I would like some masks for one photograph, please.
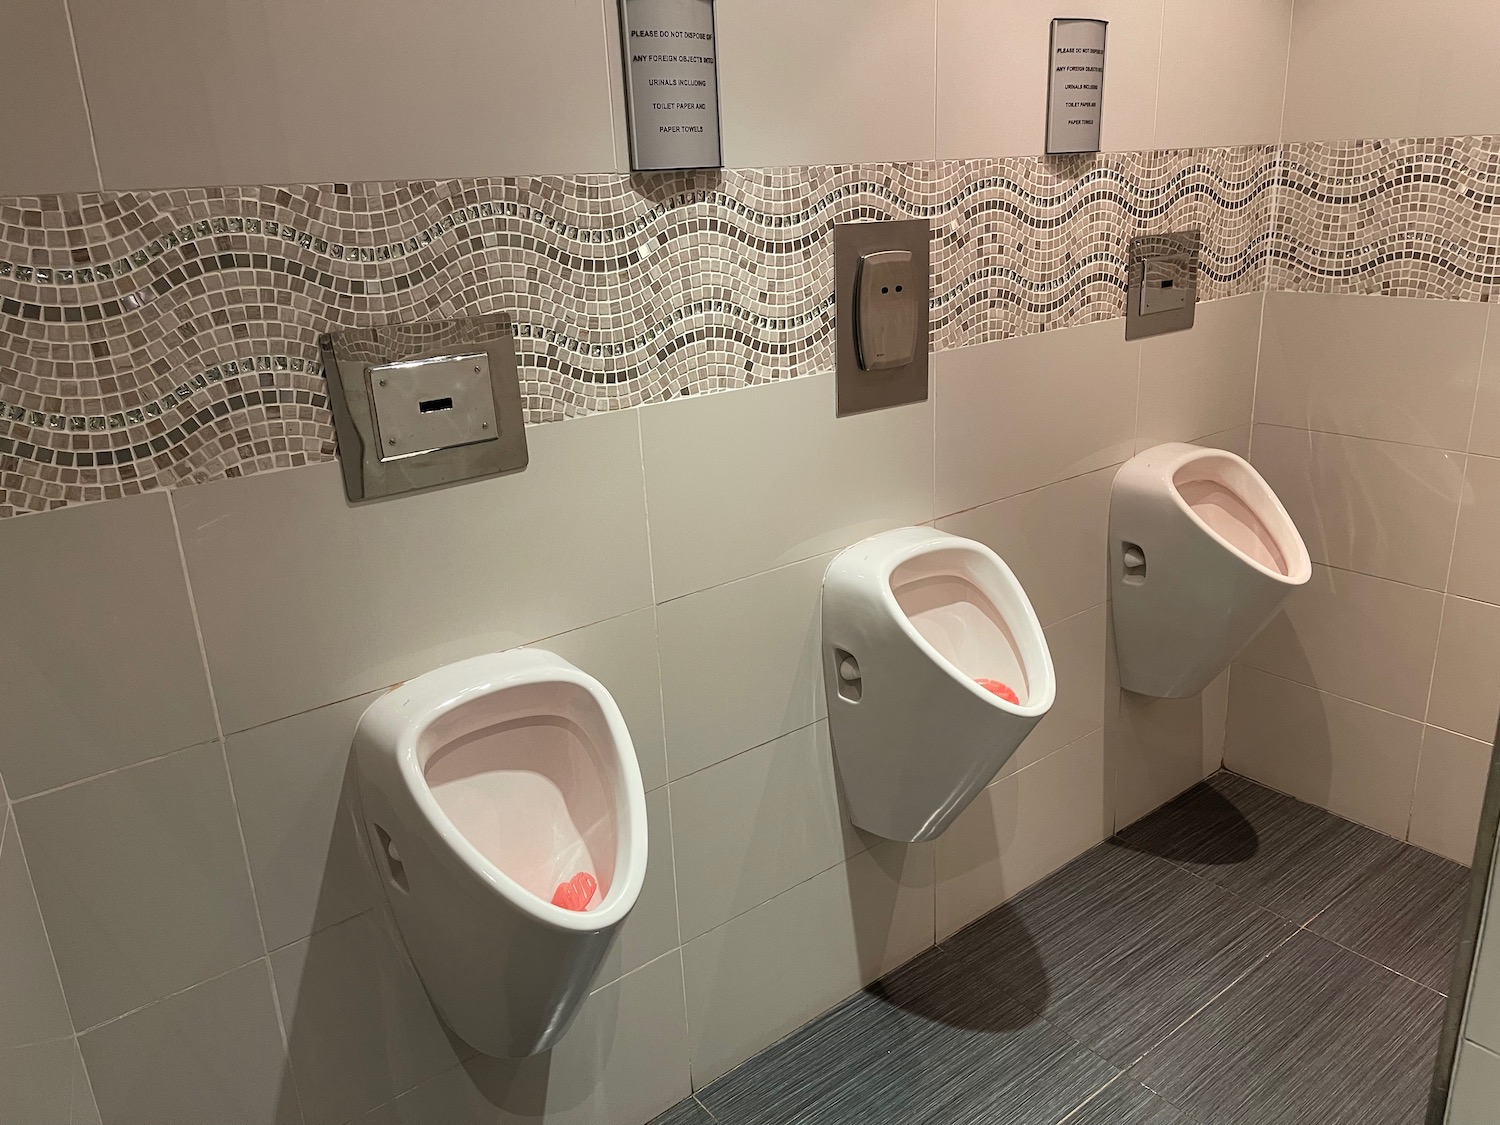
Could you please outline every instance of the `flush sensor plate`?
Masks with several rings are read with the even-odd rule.
[[[347,497],[355,502],[525,468],[528,456],[512,329],[505,315],[354,330],[324,335],[321,342]]]
[[[499,439],[488,356],[483,351],[464,355],[414,360],[369,367],[367,377],[376,426],[380,460],[385,461]]]
[[[1126,311],[1125,339],[1133,340],[1193,327],[1196,299],[1197,275],[1201,235],[1194,231],[1138,236],[1130,241]]]

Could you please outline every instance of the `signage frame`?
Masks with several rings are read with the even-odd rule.
[[[1046,138],[1044,151],[1048,155],[1064,155],[1100,152],[1107,53],[1107,19],[1058,17],[1051,20],[1048,54]],[[1097,31],[1097,48],[1099,55],[1098,111],[1093,125],[1080,127],[1066,122],[1068,108],[1058,103],[1059,25],[1091,25],[1090,30]]]
[[[632,170],[638,172],[656,172],[719,168],[723,166],[721,117],[719,91],[716,0],[618,0],[621,41],[621,58]],[[711,131],[708,119],[695,122],[705,128],[700,144],[691,143],[695,138],[674,138],[669,141],[651,132],[653,111],[643,109],[650,79],[646,68],[671,64],[637,62],[633,60],[631,10],[651,9],[659,22],[668,13],[681,12],[680,22],[689,25],[701,22],[701,10],[708,9],[708,44],[713,62],[707,65],[710,75],[712,107],[701,111],[704,118],[711,118]],[[693,32],[703,34],[700,27]]]

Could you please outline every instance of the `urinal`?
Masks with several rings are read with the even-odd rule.
[[[1311,577],[1308,550],[1289,515],[1264,479],[1243,459],[1230,452],[1171,442],[1140,453],[1120,469],[1113,484],[1109,519],[1112,613],[1121,687],[1138,694],[1178,699],[1200,693],[1273,617],[1287,596]]]
[[[929,528],[906,528],[871,537],[838,554],[827,569],[822,594],[822,654],[831,739],[852,822],[862,829],[899,842],[928,840],[942,833],[996,774],[1054,702],[1056,677],[1036,613],[1012,572],[993,551],[979,543]]]
[[[617,704],[600,683],[556,655],[541,650],[521,649],[458,662],[413,679],[373,702],[359,722],[353,744],[362,818],[386,895],[413,962],[439,1014],[456,1034],[487,1056],[522,1057],[556,1045],[589,990],[595,971],[640,893],[647,862],[645,795],[631,740]]]

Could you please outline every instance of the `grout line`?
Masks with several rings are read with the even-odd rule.
[[[99,158],[95,129],[74,28],[74,21],[71,13],[70,0],[62,0],[63,11],[68,28],[70,45],[85,117],[85,123],[89,133],[91,154],[100,191],[104,190],[101,164]]]
[[[622,56],[619,61],[621,72],[621,81],[618,85],[613,79],[614,70],[610,58],[610,10],[615,0],[602,0],[600,12],[602,21],[601,25],[604,53],[604,71],[606,90],[606,99],[609,107],[610,127],[610,140],[612,156],[612,169],[616,174],[620,174],[620,155],[618,141],[618,136],[621,123],[616,117],[616,94],[617,86],[623,92],[624,72],[625,64]],[[618,14],[616,20],[618,26]],[[722,148],[722,136],[720,142]]]
[[[167,498],[181,569],[215,724],[219,754],[234,816],[234,822],[241,848],[243,871],[251,898],[260,940],[265,974],[268,981],[279,1033],[288,1067],[292,1065],[286,1017],[283,1012],[270,961],[266,932],[235,787],[216,693],[214,687],[197,605],[174,501],[169,490]],[[292,1085],[299,1113],[302,1113],[302,1100],[296,1077],[293,1072]]]
[[[1268,289],[1261,292],[1261,306],[1258,326],[1255,365],[1252,386],[1251,405],[1246,459],[1253,465],[1254,447],[1254,438],[1256,426],[1256,407],[1259,391],[1259,381],[1263,360],[1265,332],[1266,307],[1268,303]],[[1274,188],[1272,210],[1274,215]],[[1269,277],[1266,284],[1269,286]]]
[[[1278,151],[1286,144],[1286,115],[1290,86],[1290,67],[1296,18],[1295,1],[1293,0],[1288,9],[1288,32],[1287,47],[1284,60],[1283,91],[1280,118],[1278,124]]]
[[[1467,456],[1480,456],[1493,460],[1500,459],[1482,454],[1469,454],[1463,449],[1439,445],[1430,445],[1382,437],[1372,437],[1364,435],[1304,426],[1295,426],[1277,422],[1255,421],[1254,425],[1302,433],[1338,438],[1344,440],[1377,444],[1392,445],[1431,452],[1439,452],[1462,457]]]
[[[1130,459],[1126,459],[1096,468],[1087,470],[1008,494],[970,506],[935,516],[934,523],[960,516],[971,514],[1001,503],[1037,493],[1045,489],[1071,482],[1099,473],[1116,471]],[[1130,447],[1134,450],[1134,436]]]
[[[1155,91],[1153,106],[1152,147],[1161,149],[1160,126],[1161,90],[1163,80],[1163,66],[1165,55],[1165,30],[1167,19],[1166,4],[1164,0],[1159,9],[1159,17]]]
[[[18,805],[92,782],[107,778],[137,767],[159,763],[170,758],[213,745],[218,739],[211,738],[206,741],[195,743],[107,770],[29,794],[14,798],[13,804]]]
[[[49,960],[69,1017],[69,1023],[75,1042],[81,1033],[78,1029],[72,1003],[68,998],[67,991],[56,958],[45,915],[42,910],[26,856],[25,846],[20,833],[19,820],[11,816],[16,837],[15,847],[19,850],[20,860],[26,875],[27,883],[47,945]],[[92,1083],[90,1078],[90,1091],[92,1096]],[[88,1070],[85,1064],[85,1075]]]
[[[1338,694],[1317,686],[1308,684],[1277,672],[1268,671],[1255,665],[1244,664],[1244,666],[1259,673],[1329,697],[1352,703],[1408,722],[1423,725],[1422,720],[1388,710],[1355,698]],[[1299,800],[1303,798],[1293,798]]]
[[[1129,1077],[1126,1069],[1118,1069],[1117,1073],[1101,1086],[1095,1090],[1069,1111],[1058,1121],[1056,1125],[1068,1125],[1078,1114],[1112,1087],[1121,1082],[1135,1082]]]
[[[653,608],[661,603],[658,597],[651,529],[651,521],[649,513],[649,492],[645,459],[645,442],[643,425],[640,410],[635,410],[638,448],[638,458],[642,474],[642,494],[643,516],[645,525],[648,568],[651,588],[651,597]]]

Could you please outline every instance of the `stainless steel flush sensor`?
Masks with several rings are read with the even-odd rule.
[[[1129,250],[1128,282],[1125,335],[1130,340],[1191,328],[1194,322],[1200,237],[1198,231],[1140,236],[1131,240]]]
[[[366,500],[524,468],[528,457],[512,327],[504,314],[480,318],[390,326],[325,334],[320,340],[347,495],[351,501]]]
[[[924,400],[928,397],[930,227],[926,220],[840,222],[835,229],[837,368],[837,412],[839,416]]]

